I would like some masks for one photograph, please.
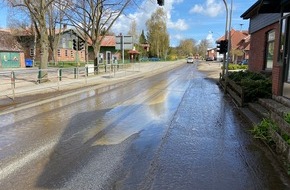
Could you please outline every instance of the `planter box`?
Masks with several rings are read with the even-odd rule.
[[[238,85],[233,81],[228,78],[222,79],[220,75],[220,81],[219,79],[220,84],[223,88],[225,91],[225,93],[229,93],[230,95],[238,105],[239,106],[241,107],[244,106],[244,92],[241,86]]]

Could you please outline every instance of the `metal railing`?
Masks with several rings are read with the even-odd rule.
[[[45,93],[47,89],[58,91],[62,88],[64,88],[77,84],[81,86],[87,85],[88,81],[92,80],[96,81],[94,77],[100,77],[100,79],[105,79],[120,78],[128,76],[141,71],[148,72],[153,72],[173,64],[169,62],[156,62],[154,63],[140,63],[118,64],[101,64],[96,67],[92,65],[88,65],[85,67],[59,68],[39,69],[31,69],[27,68],[23,69],[19,69],[8,71],[0,71],[0,99],[7,98],[14,100],[16,95],[24,95],[29,94],[33,92],[39,91],[39,93]]]

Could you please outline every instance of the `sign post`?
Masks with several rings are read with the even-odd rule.
[[[124,65],[124,50],[129,50],[133,49],[133,37],[131,36],[125,36],[121,34],[119,35],[121,36],[116,36],[116,44],[115,49],[118,50],[122,50],[122,62]]]

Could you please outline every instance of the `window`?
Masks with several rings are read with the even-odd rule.
[[[31,48],[30,51],[30,57],[34,57],[34,48]]]
[[[58,57],[61,57],[61,50],[59,48],[57,51]]]
[[[74,51],[71,50],[70,53],[71,51],[71,56],[73,59],[74,55]]]
[[[65,50],[65,56],[68,57],[68,50]]]
[[[275,32],[276,31],[272,30],[267,33],[267,44],[266,49],[267,47],[266,52],[266,68],[264,69],[272,69],[273,65],[273,61],[274,49],[275,36]]]

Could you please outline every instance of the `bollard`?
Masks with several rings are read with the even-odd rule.
[[[12,96],[13,101],[15,98],[15,74],[13,70],[11,73],[11,80],[12,94],[13,98]]]

